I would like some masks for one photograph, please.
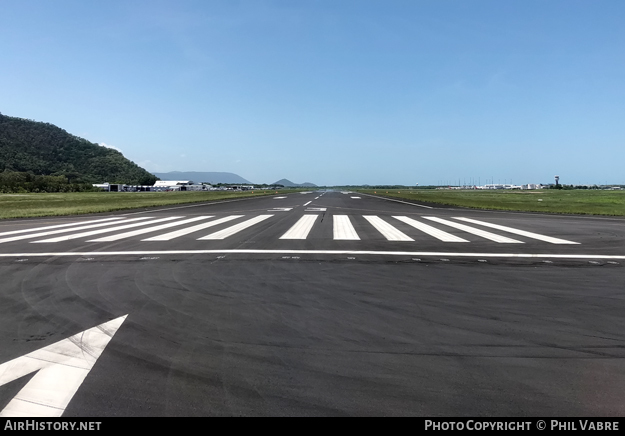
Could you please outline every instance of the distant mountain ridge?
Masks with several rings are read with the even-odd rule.
[[[84,183],[101,183],[105,182],[147,185],[153,185],[157,177],[126,158],[119,151],[93,143],[83,138],[75,136],[52,124],[4,115],[0,113],[0,171],[31,173],[35,175],[54,176],[65,176],[73,182]]]
[[[252,183],[236,174],[228,172],[192,172],[171,171],[173,172],[161,173],[153,173],[162,180],[189,180],[198,183],[205,183],[216,184],[220,183],[231,184],[250,184]]]
[[[317,187],[317,185],[308,182],[300,184],[297,184],[287,179],[282,179],[274,183],[274,185],[282,185],[286,187]]]

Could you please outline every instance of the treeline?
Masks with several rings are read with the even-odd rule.
[[[95,191],[102,190],[92,186],[90,183],[71,183],[66,176],[60,175],[52,176],[40,175],[24,172],[17,172],[5,171],[0,174],[0,193],[31,193],[54,192],[76,192]]]
[[[0,114],[0,171],[27,173],[40,176],[64,176],[69,180],[68,184],[105,183],[120,183],[136,185],[153,185],[158,178],[127,159],[118,151],[95,144],[73,135],[54,125]]]

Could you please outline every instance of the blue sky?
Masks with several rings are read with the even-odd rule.
[[[282,178],[319,184],[430,184],[468,182],[549,183],[557,173],[562,183],[625,183],[625,2],[621,0],[426,0],[200,0],[196,1],[130,0],[0,0],[0,113],[48,122],[93,142],[107,144],[150,171],[231,171],[255,183],[270,183]]]

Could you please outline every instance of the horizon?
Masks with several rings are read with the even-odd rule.
[[[111,1],[97,4],[71,0],[57,2],[4,0],[0,44],[6,68],[0,69],[0,113],[53,124],[72,134],[116,150],[150,172],[230,172],[253,181],[293,180],[322,186],[373,185],[435,186],[496,183],[550,183],[557,173],[565,185],[617,185],[625,183],[620,163],[625,160],[625,89],[624,26],[625,2],[614,0],[571,0],[503,2],[497,0],[443,1],[390,0],[300,1],[264,0],[216,1]]]
[[[373,187],[384,186],[403,187],[412,189],[416,189],[426,187],[470,187],[474,186],[478,187],[495,186],[524,186],[531,185],[552,186],[556,183],[522,183],[518,184],[508,183],[492,183],[460,184],[439,184],[411,185],[387,183],[371,184],[358,184],[350,183],[335,185],[328,185],[316,184],[313,182],[294,182],[289,178],[282,178],[272,183],[262,182],[252,182],[238,174],[229,172],[195,171],[179,171],[176,170],[168,172],[156,172],[160,175],[182,173],[188,174],[195,173],[221,173],[233,175],[246,180],[246,182],[238,182],[234,183],[222,182],[216,182],[213,184],[240,185],[248,184],[253,185],[276,185],[283,181],[286,181],[298,186],[302,186],[306,184],[312,184],[316,187],[360,187],[369,186]],[[625,186],[625,184],[576,184],[558,183],[563,186],[588,186],[602,187],[609,186]],[[193,182],[206,183],[214,183],[205,181],[195,180]]]

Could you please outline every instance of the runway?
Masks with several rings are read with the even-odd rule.
[[[38,411],[53,410],[59,416],[467,416],[623,415],[622,391],[625,386],[623,301],[625,249],[625,220],[618,218],[549,215],[425,207],[347,192],[309,192],[219,203],[74,217],[16,220],[0,222],[0,331],[0,409],[4,415],[36,412],[22,404],[40,402]],[[114,321],[116,327],[74,392],[67,395],[69,381],[59,385],[67,402],[36,398],[37,376],[67,364],[55,357],[47,365],[19,378],[6,371],[3,382],[2,365],[59,343],[64,351],[67,338]]]

